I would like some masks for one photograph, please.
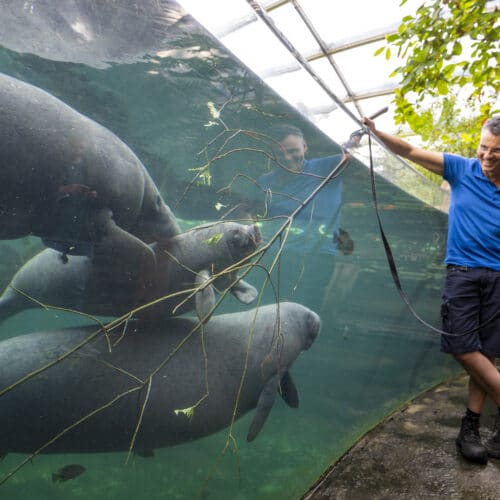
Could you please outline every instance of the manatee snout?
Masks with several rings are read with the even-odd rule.
[[[253,243],[255,248],[257,248],[262,242],[262,236],[259,228],[256,224],[252,224],[254,225],[249,226],[249,236],[251,239]]]
[[[246,226],[238,224],[233,224],[235,227],[227,231],[228,237],[228,243],[229,247],[235,249],[238,254],[242,251],[247,255],[257,249],[260,244],[261,244],[262,240],[261,232],[256,224]]]
[[[307,333],[304,345],[304,350],[309,349],[315,340],[318,335],[320,331],[321,325],[321,321],[319,315],[312,311],[308,311],[306,321]]]

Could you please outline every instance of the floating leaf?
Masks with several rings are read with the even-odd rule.
[[[213,245],[218,243],[223,236],[223,233],[218,233],[205,240],[204,242],[209,245]]]
[[[190,407],[182,409],[177,409],[173,410],[175,415],[177,416],[181,414],[186,416],[190,421],[194,415],[194,411],[195,407],[193,406],[191,407]]]
[[[206,103],[210,114],[213,119],[217,119],[221,116],[220,115],[219,111],[217,111],[213,102],[210,101]]]

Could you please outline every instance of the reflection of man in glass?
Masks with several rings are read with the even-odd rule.
[[[272,217],[277,216],[290,215],[300,204],[340,162],[342,158],[340,154],[323,158],[305,159],[305,155],[308,149],[307,144],[300,129],[291,125],[280,125],[273,130],[272,136],[274,141],[273,150],[278,164],[274,170],[258,178],[258,183],[261,188],[271,193],[268,202],[268,216]],[[340,211],[342,195],[342,180],[338,177],[329,182],[300,213],[294,221],[294,226],[300,233],[305,232],[307,236],[307,241],[323,253],[335,254],[338,247],[344,254],[352,254],[353,244],[348,234],[340,228]],[[301,247],[306,242],[301,241]]]
[[[342,199],[342,182],[340,177],[336,177],[320,190],[305,208],[295,217],[292,228],[286,243],[285,252],[291,259],[300,257],[302,263],[290,264],[287,260],[285,274],[296,273],[298,264],[305,271],[297,288],[312,307],[311,293],[316,297],[316,309],[321,304],[324,293],[334,270],[334,256],[339,249],[346,255],[352,253],[353,243],[347,232],[340,228],[340,211]],[[340,154],[323,158],[305,159],[308,148],[301,130],[291,125],[281,125],[272,130],[273,150],[277,163],[271,172],[261,176],[258,180],[260,188],[269,192],[267,217],[289,216],[319,185],[328,174],[338,166],[342,158]]]

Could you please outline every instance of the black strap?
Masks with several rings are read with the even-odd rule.
[[[393,280],[397,290],[402,299],[414,317],[422,324],[436,333],[449,336],[461,336],[469,334],[478,330],[491,323],[500,317],[500,310],[485,322],[474,328],[460,333],[446,332],[433,326],[420,317],[411,304],[408,297],[402,288],[396,265],[394,260],[392,251],[388,240],[385,234],[380,217],[375,182],[372,150],[371,133],[368,133],[371,187],[375,210],[380,233],[384,247],[386,256]]]

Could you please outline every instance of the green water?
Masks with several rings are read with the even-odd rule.
[[[252,444],[245,440],[253,412],[237,421],[229,449],[227,429],[194,442],[156,451],[153,458],[134,456],[126,463],[126,453],[37,456],[0,487],[0,497],[12,499],[142,498],[277,499],[298,498],[326,468],[355,442],[365,431],[412,396],[454,372],[456,367],[439,350],[439,339],[419,325],[402,304],[388,270],[373,210],[368,169],[354,160],[342,175],[343,186],[342,223],[354,240],[355,248],[351,255],[321,253],[310,240],[320,237],[317,232],[290,235],[281,258],[279,280],[276,268],[272,275],[274,291],[268,284],[263,291],[263,303],[272,303],[277,297],[303,303],[322,316],[322,332],[311,349],[301,355],[291,369],[300,394],[300,408],[293,410],[277,399],[262,432]],[[43,54],[17,50],[12,42],[0,47],[0,71],[39,86],[116,133],[142,160],[184,229],[201,222],[216,220],[232,209],[231,218],[247,219],[263,210],[264,195],[252,182],[271,167],[263,142],[255,136],[284,119],[302,128],[309,144],[308,158],[338,154],[340,149],[264,85],[189,18],[165,28],[167,35],[142,44],[140,55],[104,63],[106,57],[83,63],[81,45],[73,45],[76,63],[61,55],[60,46],[54,40],[54,58],[49,57],[51,45],[46,43]],[[406,292],[417,312],[437,326],[447,217],[383,180],[376,178],[382,215]],[[70,314],[38,310],[20,314],[0,325],[0,338],[84,322]],[[37,238],[0,242],[0,285],[5,286],[19,266],[43,247]],[[51,482],[51,473],[72,462],[85,466],[86,472],[72,481],[59,484]],[[26,457],[10,453],[0,464],[0,474],[7,474]],[[260,290],[264,286],[266,272],[256,268],[245,278]],[[267,242],[281,223],[263,220],[260,227]],[[217,312],[237,311],[247,307],[228,297]],[[276,244],[265,254],[262,265],[268,268],[276,255]],[[121,9],[106,11],[107,21],[119,20]],[[193,180],[210,159],[203,182]],[[148,16],[138,10],[137,18],[147,24]],[[210,103],[222,112],[214,117]],[[139,33],[129,41],[137,44]]]

